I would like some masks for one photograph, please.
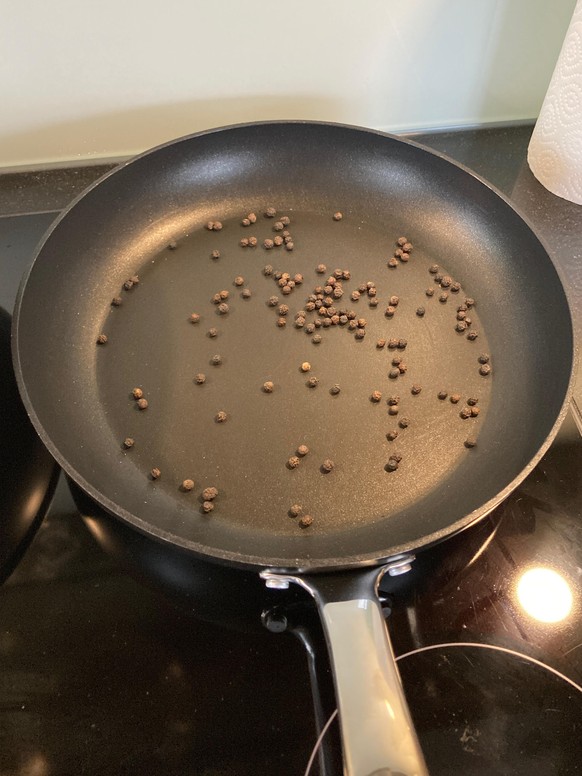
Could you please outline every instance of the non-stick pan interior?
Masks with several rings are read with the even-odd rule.
[[[25,400],[41,434],[66,471],[105,507],[143,531],[201,553],[231,561],[305,568],[370,561],[440,538],[489,509],[540,452],[560,415],[570,380],[573,348],[570,316],[561,283],[542,245],[516,212],[491,189],[460,167],[415,145],[380,134],[347,127],[298,123],[241,126],[186,138],[146,154],[102,180],[67,212],[48,236],[25,283],[17,313],[15,353]],[[351,273],[334,305],[368,321],[361,341],[347,325],[320,326],[311,335],[293,325],[296,312],[337,267]],[[263,212],[271,206],[287,217],[294,250],[263,248],[263,241],[279,234]],[[264,266],[304,278],[287,296]],[[414,245],[408,262],[387,266],[402,235]],[[466,313],[472,320],[466,332],[457,331],[457,309],[468,296],[476,300]],[[220,491],[210,515],[201,512],[201,490],[212,485]],[[370,307],[366,291],[354,302],[350,293],[369,281],[375,283],[379,305]],[[296,503],[314,519],[304,530],[287,512]],[[462,285],[458,293],[439,286],[429,266]],[[273,295],[289,307],[286,326],[277,326],[278,308],[267,305]],[[221,316],[211,296],[227,289],[229,311]],[[134,387],[142,388],[150,406],[142,412],[130,394]],[[379,339],[406,339],[406,349],[377,348]],[[310,449],[295,469],[287,465],[300,444]],[[478,416],[462,419],[468,398],[477,398]],[[491,375],[480,375],[479,355],[490,354]],[[401,359],[408,371],[391,378],[392,359]],[[391,295],[400,297],[393,318],[384,315]],[[397,416],[389,414],[388,397],[399,396]],[[391,455],[402,456],[396,471],[385,471]],[[140,282],[127,291],[122,283],[137,273]],[[253,211],[258,220],[245,228],[240,220]],[[257,247],[241,247],[240,239],[255,236]],[[223,223],[220,232],[205,228],[214,219]],[[196,483],[190,493],[180,487],[186,478]],[[328,474],[320,466],[328,458],[335,464]],[[375,389],[383,393],[380,403],[369,400]],[[122,446],[126,436],[136,440],[131,450]],[[272,394],[262,390],[266,380],[275,383]],[[203,386],[195,383],[197,372],[207,375]],[[156,481],[148,475],[154,466],[162,472]],[[307,310],[306,323],[323,317]],[[95,343],[102,332],[109,338],[104,346]],[[215,422],[218,412],[226,412],[226,423]],[[191,324],[190,313],[200,313],[200,323]]]

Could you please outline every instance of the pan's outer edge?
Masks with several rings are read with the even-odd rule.
[[[534,469],[550,446],[565,418],[571,402],[579,356],[578,348],[575,342],[573,320],[565,274],[553,259],[550,252],[531,222],[509,198],[489,182],[469,168],[446,155],[413,140],[388,133],[355,125],[320,121],[290,120],[278,120],[241,123],[208,129],[172,140],[150,149],[120,164],[95,181],[82,192],[61,212],[42,237],[34,252],[33,260],[22,278],[15,304],[12,327],[12,353],[17,383],[25,408],[41,440],[63,470],[92,498],[112,514],[154,540],[187,550],[194,556],[220,563],[256,570],[265,569],[286,573],[321,572],[377,565],[386,561],[427,548],[469,527],[486,516],[508,497]],[[427,153],[440,158],[478,181],[504,202],[525,224],[543,247],[561,283],[567,303],[571,338],[573,345],[569,378],[561,408],[548,435],[531,460],[507,486],[479,508],[441,530],[425,535],[421,541],[380,549],[377,553],[335,558],[296,558],[291,566],[288,559],[261,557],[208,548],[203,545],[178,541],[171,533],[160,530],[153,533],[148,525],[115,503],[91,486],[59,452],[35,412],[23,378],[18,343],[20,310],[28,279],[44,244],[59,224],[81,199],[111,176],[128,166],[167,147],[199,137],[240,128],[285,125],[335,127],[388,138],[394,141],[418,148]]]

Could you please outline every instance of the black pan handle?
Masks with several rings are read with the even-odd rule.
[[[326,634],[334,675],[343,747],[345,776],[429,776],[407,705],[380,603],[376,593],[380,578],[392,566],[388,566],[360,571],[315,575],[289,575],[266,571],[261,575],[270,587],[284,587],[289,583],[299,584],[311,593],[316,601]]]

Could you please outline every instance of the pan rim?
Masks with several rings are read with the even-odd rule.
[[[31,263],[22,278],[14,309],[12,325],[12,354],[18,387],[27,412],[42,442],[66,474],[90,497],[110,514],[156,541],[177,547],[205,560],[249,569],[289,572],[321,572],[377,565],[387,560],[424,549],[461,531],[483,518],[502,502],[533,470],[552,443],[566,415],[571,402],[579,355],[575,341],[572,310],[564,272],[554,260],[548,248],[530,221],[510,199],[489,182],[469,168],[446,155],[408,138],[369,128],[337,122],[298,120],[248,122],[206,129],[162,143],[123,162],[106,173],[75,197],[53,222],[43,236],[35,249]],[[45,244],[60,223],[76,205],[94,189],[116,173],[163,149],[200,137],[237,129],[278,125],[336,127],[385,138],[417,148],[454,166],[478,181],[505,203],[528,228],[540,244],[555,271],[565,297],[568,315],[569,333],[572,344],[568,382],[560,410],[547,436],[527,465],[505,487],[477,509],[439,530],[426,535],[420,539],[364,554],[338,557],[297,557],[290,563],[290,558],[274,558],[229,551],[182,539],[147,522],[120,506],[90,484],[60,451],[47,432],[36,412],[28,393],[23,375],[20,357],[19,338],[20,313],[27,283]]]

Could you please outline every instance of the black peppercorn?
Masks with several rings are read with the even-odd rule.
[[[240,240],[239,243],[241,247],[248,247],[249,245],[249,239],[245,237]]]
[[[363,340],[365,336],[366,332],[365,329],[361,329],[359,328],[355,330],[355,335],[354,335],[357,340]]]
[[[312,338],[312,342],[315,344],[320,344],[322,340],[322,338],[320,334],[314,334]]]
[[[443,293],[439,295],[439,301],[442,303],[446,303],[448,299],[448,294],[447,292],[443,292]]]
[[[133,447],[134,445],[134,439],[130,437],[126,437],[123,442],[123,446],[125,449],[129,449]]]
[[[471,408],[467,407],[463,407],[460,412],[459,414],[462,419],[467,419],[472,416],[471,415]]]
[[[328,459],[324,460],[321,466],[321,470],[325,473],[328,473],[332,471],[334,467],[334,463],[331,459]]]
[[[307,445],[302,444],[298,446],[297,451],[296,451],[298,456],[304,457],[305,456],[309,453],[309,449]]]
[[[473,298],[469,297],[466,297],[464,301],[468,308],[470,308],[474,306],[475,305],[475,301]]]
[[[286,318],[282,317],[279,317],[277,320],[277,326],[281,328],[285,327],[286,325]]]
[[[333,218],[335,221],[339,221],[343,218],[343,214],[342,213],[338,211],[339,212],[334,213]]]
[[[398,415],[399,411],[399,405],[391,405],[388,407],[388,411],[389,415],[394,416]]]
[[[479,354],[478,361],[480,364],[488,364],[490,360],[490,358],[489,354],[484,353],[480,355]]]
[[[467,338],[468,340],[473,341],[477,339],[478,337],[478,332],[474,330],[470,330],[467,334]]]
[[[241,276],[236,276],[233,282],[236,287],[244,285],[244,278]]]
[[[472,406],[470,409],[471,417],[477,417],[480,413],[480,408],[476,406]]]
[[[161,470],[159,468],[155,467],[153,468],[152,468],[150,472],[150,476],[152,480],[156,480],[160,478],[161,474]]]
[[[370,401],[371,401],[375,403],[380,402],[381,398],[382,398],[382,394],[379,390],[374,390],[370,396]]]
[[[479,373],[483,376],[488,376],[491,372],[491,366],[488,364],[483,364],[479,369]]]
[[[433,274],[437,274],[439,270],[439,266],[436,264],[434,264],[429,267],[429,273]]]
[[[394,368],[389,371],[388,376],[391,379],[395,379],[399,377],[400,373],[399,369],[398,368]]]
[[[390,268],[394,268],[398,267],[398,262],[396,258],[392,258],[387,262],[387,266]]]
[[[122,303],[122,298],[120,297],[114,297],[111,302],[111,305],[116,307],[121,305]]]
[[[478,402],[478,398],[476,397],[469,397],[467,400],[467,404],[470,406],[475,406]]]
[[[447,288],[451,286],[452,282],[453,282],[451,277],[449,276],[444,276],[441,281],[441,284],[440,282],[442,288]]]
[[[423,317],[425,314],[425,308],[423,307],[418,307],[416,310],[416,315],[420,317]]]
[[[196,313],[192,313],[189,319],[192,324],[197,324],[200,320],[200,315]]]
[[[385,311],[385,316],[389,318],[393,317],[395,313],[396,309],[392,306],[388,306]]]
[[[378,341],[377,339],[376,346],[379,350],[380,349],[384,348],[386,344],[386,340],[384,339],[379,339]]]
[[[147,399],[143,398],[141,398],[137,400],[137,405],[140,410],[144,410],[148,408],[148,403]]]
[[[273,269],[272,265],[265,265],[265,267],[263,269],[263,274],[266,276],[271,276],[273,273]]]
[[[219,411],[215,416],[215,421],[218,423],[222,423],[226,422],[227,418],[227,413],[223,411]]]
[[[264,214],[266,218],[273,218],[276,214],[276,209],[273,207],[267,207]]]
[[[191,492],[194,488],[194,481],[191,479],[185,479],[182,483],[181,485],[181,489],[185,492]]]
[[[407,428],[410,424],[410,420],[408,418],[404,417],[399,420],[399,426],[403,429]]]
[[[455,327],[456,331],[461,333],[465,331],[467,328],[467,323],[463,320],[459,320],[461,321],[458,321]]]
[[[418,384],[413,384],[411,387],[411,394],[414,395],[418,395],[422,391],[422,387]]]
[[[206,376],[202,373],[200,373],[196,375],[194,379],[196,384],[200,385],[205,383],[206,379]]]
[[[407,346],[407,340],[402,338],[398,340],[398,349],[404,350]]]
[[[389,431],[386,435],[387,440],[389,441],[393,441],[397,438],[399,433],[398,430],[394,429],[394,430]]]
[[[430,287],[426,289],[425,293],[427,297],[431,297],[434,296],[435,290],[434,288]]]
[[[402,362],[402,358],[398,355],[393,358],[392,357],[391,364],[394,366],[399,366]]]
[[[273,226],[274,231],[282,231],[284,228],[284,224],[280,221],[276,221]]]
[[[224,315],[228,313],[229,312],[229,308],[228,304],[224,303],[219,304],[218,308],[217,309],[219,314]]]
[[[456,404],[460,401],[461,397],[461,395],[457,393],[454,393],[450,395],[450,402],[454,404]]]
[[[310,527],[313,523],[313,517],[310,515],[304,515],[302,516],[301,516],[298,522],[299,525],[302,529]]]
[[[108,338],[106,334],[103,333],[98,335],[97,340],[96,339],[97,344],[102,345],[106,344],[108,342]]]
[[[210,363],[213,365],[218,365],[222,364],[222,358],[220,355],[216,354],[217,355],[212,356]]]
[[[437,395],[438,399],[442,400],[446,400],[448,395],[448,394],[446,391],[442,390],[440,391],[439,391]]]
[[[168,243],[168,248],[171,250],[175,250],[177,247],[177,242],[175,241],[170,241],[169,245]]]
[[[307,385],[312,388],[314,388],[318,386],[319,380],[316,376],[312,376],[308,378]]]
[[[469,437],[465,440],[464,444],[466,448],[473,448],[477,445],[477,441],[475,437]]]
[[[384,469],[388,472],[393,472],[397,470],[399,465],[397,461],[395,459],[391,458],[390,458],[386,464]]]
[[[288,459],[287,463],[287,467],[290,469],[294,469],[298,467],[300,463],[300,458],[297,456],[292,456]]]
[[[280,304],[278,308],[278,312],[280,316],[285,316],[289,313],[289,309],[288,305],[284,304]]]
[[[249,236],[248,243],[249,247],[256,247],[258,241],[256,236],[251,236],[250,238]]]
[[[450,291],[454,293],[458,293],[459,292],[461,288],[461,284],[458,282],[453,282],[450,287]]]
[[[220,251],[215,249],[211,252],[210,257],[215,260],[219,259],[221,254],[220,255]]]
[[[132,280],[130,279],[129,279],[124,282],[123,286],[125,290],[130,290],[132,289],[134,284]]]
[[[133,398],[137,400],[142,398],[143,396],[143,391],[141,388],[137,387],[132,390],[132,394]]]
[[[394,349],[398,347],[398,340],[394,338],[390,338],[388,341],[388,348],[390,349]]]
[[[400,374],[402,374],[406,373],[407,369],[407,365],[403,362],[401,362],[398,367]]]
[[[302,510],[301,506],[297,504],[293,504],[290,508],[288,512],[291,517],[297,517],[301,514]]]
[[[330,392],[331,395],[337,395],[340,393],[341,389],[339,385],[340,384],[336,384],[331,387],[329,392]]]

